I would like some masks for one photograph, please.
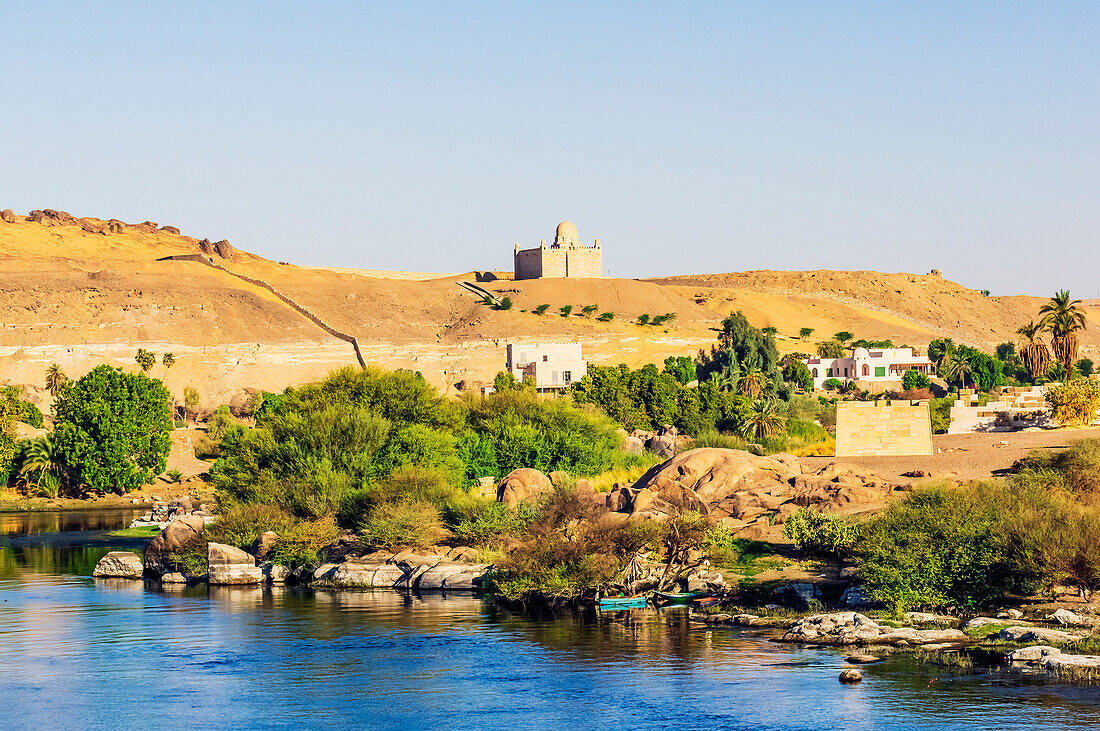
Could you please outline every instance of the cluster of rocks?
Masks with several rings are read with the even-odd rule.
[[[86,232],[104,235],[121,233],[127,230],[149,233],[163,232],[180,236],[180,230],[173,226],[159,226],[156,222],[148,221],[138,224],[127,224],[117,219],[110,219],[106,221],[90,218],[78,218],[67,212],[50,209],[32,210],[24,217],[19,216],[10,209],[4,209],[0,214],[0,221],[7,223],[17,223],[21,218],[27,222],[38,223],[45,226],[77,226]]]
[[[280,537],[271,530],[261,534],[247,551],[229,545],[204,541],[203,533],[206,522],[203,515],[191,513],[172,519],[145,549],[144,561],[133,552],[119,551],[108,553],[96,566],[93,575],[99,578],[159,578],[165,585],[204,581],[211,585],[249,585],[293,583],[307,583],[318,587],[339,588],[478,589],[492,565],[477,562],[477,551],[468,547],[437,547],[423,553],[375,551],[364,555],[357,553],[361,547],[349,536],[343,536],[321,552],[331,560],[316,569],[306,567],[293,570],[267,560]],[[201,576],[186,576],[177,570],[171,554],[205,542],[207,573]]]
[[[855,612],[828,613],[803,618],[794,623],[782,637],[781,641],[795,643],[844,646],[851,645],[890,645],[899,647],[914,646],[928,646],[944,647],[967,642],[970,638],[959,629],[918,629],[910,627],[896,628],[879,624],[865,615]]]
[[[478,590],[492,565],[476,562],[477,551],[467,547],[456,547],[441,553],[418,553],[407,551],[396,554],[380,551],[360,557],[348,557],[342,563],[325,563],[312,572],[312,584],[319,587],[343,589],[348,588],[390,588],[446,590]]]
[[[232,260],[236,257],[236,251],[232,245],[226,240],[221,240],[212,243],[207,237],[200,241],[198,245],[201,252],[209,256],[217,256],[223,259]]]
[[[624,440],[624,448],[628,453],[641,454],[648,451],[662,458],[670,458],[690,448],[691,438],[679,435],[677,429],[673,426],[667,425],[655,431],[635,430],[628,434],[625,430],[620,430]]]
[[[189,497],[182,497],[167,503],[157,501],[151,510],[132,521],[130,527],[158,526],[164,528],[178,518],[190,515],[201,517],[204,524],[213,522],[215,517],[206,504],[201,504],[196,508]]]
[[[662,518],[687,507],[718,519],[733,529],[763,534],[769,525],[782,523],[790,514],[803,507],[840,512],[851,512],[862,507],[882,503],[899,485],[850,466],[831,463],[818,469],[802,464],[798,458],[785,454],[764,457],[740,450],[713,448],[700,448],[683,453],[650,470],[632,486],[617,485],[607,496],[610,510],[644,518]]]

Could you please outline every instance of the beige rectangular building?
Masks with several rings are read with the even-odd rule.
[[[929,404],[911,404],[907,402],[858,402],[850,401],[837,403],[836,457],[888,456],[920,456],[933,454]]]

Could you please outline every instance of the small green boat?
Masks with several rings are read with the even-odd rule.
[[[661,604],[684,605],[690,604],[693,600],[703,598],[710,595],[705,592],[681,592],[683,593],[655,591],[653,595],[656,602]]]
[[[640,608],[644,608],[647,604],[647,600],[645,596],[630,597],[623,596],[619,597],[604,597],[597,600],[598,609],[605,610]]]

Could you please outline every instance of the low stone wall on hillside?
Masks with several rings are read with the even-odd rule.
[[[224,272],[243,281],[265,289],[273,294],[286,304],[310,320],[329,334],[352,345],[357,359],[362,368],[366,368],[366,362],[362,355],[358,341],[355,337],[336,329],[306,308],[265,281],[235,272],[218,264],[208,257],[201,254],[188,254],[164,257],[158,261],[172,260],[181,261],[194,261]]]
[[[925,402],[921,404],[878,402],[839,402],[837,406],[836,457],[885,456],[912,456],[933,454],[929,406]]]

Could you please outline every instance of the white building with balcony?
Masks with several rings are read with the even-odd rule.
[[[508,343],[507,348],[507,370],[519,381],[530,379],[539,391],[550,391],[565,388],[587,375],[587,363],[582,357],[580,343]]]
[[[900,383],[905,371],[916,370],[930,376],[935,374],[934,364],[925,356],[915,354],[912,348],[881,348],[869,349],[857,346],[850,356],[833,359],[816,357],[803,360],[810,372],[815,389],[821,389],[825,380],[836,379],[841,381],[878,382],[896,381]]]

